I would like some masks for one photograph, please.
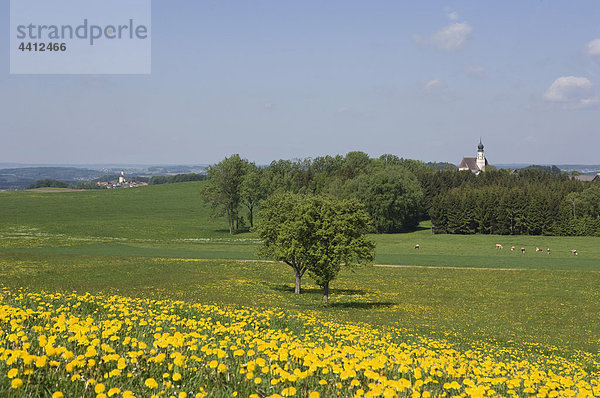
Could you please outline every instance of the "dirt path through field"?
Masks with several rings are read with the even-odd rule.
[[[379,264],[373,264],[374,267],[404,268],[411,268],[434,269],[441,269],[464,270],[482,270],[505,271],[526,271],[529,269],[517,268],[505,268],[483,267],[470,267],[448,266],[438,266],[416,265],[401,265]],[[240,261],[245,262],[268,263],[275,263],[278,261],[268,260],[244,259],[194,259],[192,260],[205,261]],[[191,259],[187,259],[188,261]]]
[[[413,268],[436,269],[440,269],[475,270],[483,270],[506,271],[524,271],[527,269],[519,268],[504,268],[482,267],[469,267],[447,266],[435,266],[413,265],[397,265],[377,264],[372,265],[378,267],[403,268]]]

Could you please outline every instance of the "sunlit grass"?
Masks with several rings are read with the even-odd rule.
[[[356,397],[401,396],[419,397],[468,395],[474,397],[497,396],[592,396],[600,394],[597,375],[587,369],[590,363],[597,367],[597,356],[580,354],[577,358],[566,359],[552,351],[539,356],[522,348],[508,348],[484,341],[475,342],[466,351],[441,338],[432,339],[398,328],[373,329],[363,325],[326,321],[321,317],[303,313],[291,314],[278,308],[263,310],[196,304],[180,301],[131,298],[118,295],[81,295],[46,292],[39,293],[3,288],[0,292],[0,394],[28,396],[131,396],[221,397],[230,396],[255,397],[306,396],[315,397],[352,396]]]

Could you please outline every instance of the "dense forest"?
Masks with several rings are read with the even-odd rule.
[[[523,169],[511,174],[504,170],[486,172],[476,176],[469,172],[447,173],[425,173],[420,179],[426,197],[431,200],[428,205],[433,231],[439,233],[471,234],[476,233],[488,234],[535,235],[591,235],[600,236],[600,183],[587,183],[575,180],[565,173],[555,174],[533,169]]]
[[[311,159],[278,160],[265,167],[259,167],[236,154],[208,168],[208,182],[203,189],[204,199],[212,204],[217,213],[227,216],[230,232],[234,233],[249,225],[254,226],[254,211],[264,199],[277,192],[287,192],[326,195],[342,199],[358,199],[370,216],[373,232],[390,233],[415,230],[421,220],[431,219],[433,233],[475,234],[586,235],[600,236],[600,184],[577,181],[555,167],[534,166],[514,171],[492,169],[479,175],[466,171],[459,171],[447,165],[430,164],[389,155],[373,158],[362,152],[351,152],[344,156],[328,156]],[[240,211],[245,208],[246,218]]]

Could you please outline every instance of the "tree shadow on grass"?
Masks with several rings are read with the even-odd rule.
[[[335,302],[331,303],[331,301],[328,306],[334,308],[339,308],[362,309],[388,308],[393,306],[397,303],[389,302]]]
[[[372,292],[364,290],[354,289],[331,289],[329,294],[346,295],[350,295],[363,296],[368,294]],[[271,284],[265,283],[270,289],[275,290],[281,292],[294,292],[294,287],[286,284]],[[308,294],[322,294],[324,289],[318,288],[301,288],[301,294],[305,293]]]
[[[240,235],[249,234],[250,232],[250,228],[248,227],[241,227],[238,231],[231,234],[230,233],[229,229],[223,228],[214,229],[213,232],[221,234],[226,234],[233,238]]]

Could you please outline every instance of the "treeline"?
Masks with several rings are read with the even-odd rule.
[[[194,181],[202,181],[208,179],[207,175],[202,174],[190,173],[185,174],[179,174],[172,176],[153,176],[147,181],[149,185],[156,185],[170,183],[174,183]]]
[[[106,189],[106,187],[97,185],[95,182],[84,182],[70,183],[58,180],[52,179],[43,179],[35,182],[26,187],[26,189],[51,188],[57,188],[80,189]]]
[[[62,181],[51,179],[41,179],[43,180],[39,180],[34,183],[29,185],[26,189],[35,189],[47,187],[58,188],[70,188],[73,186],[70,184]]]
[[[230,232],[234,233],[254,224],[254,212],[261,202],[276,192],[287,192],[326,195],[341,199],[355,199],[361,202],[369,215],[373,232],[389,233],[415,230],[420,220],[431,219],[433,232],[459,234],[600,235],[600,184],[591,184],[575,180],[555,166],[533,166],[515,171],[489,169],[478,176],[468,171],[458,171],[449,166],[406,159],[387,154],[377,158],[371,158],[363,152],[351,152],[344,156],[325,156],[312,159],[278,160],[264,167],[259,167],[236,154],[206,169],[208,181],[202,188],[203,199],[211,203],[217,214],[227,216]]]
[[[542,235],[591,235],[600,236],[600,185],[573,180],[567,173],[558,174],[554,171],[542,170],[534,167],[509,174],[506,170],[490,171],[477,176],[469,172],[451,173],[437,173],[433,175],[422,175],[420,179],[429,201],[428,205],[433,231],[437,233],[463,234]]]
[[[424,213],[424,202],[423,191],[415,174],[418,170],[434,170],[423,162],[398,158],[393,155],[384,155],[379,158],[373,159],[363,152],[351,152],[344,156],[328,156],[311,159],[285,160],[274,161],[266,167],[259,167],[236,154],[206,169],[209,181],[203,188],[203,195],[206,201],[210,202],[217,213],[227,216],[230,232],[235,233],[247,224],[240,210],[246,208],[250,227],[254,226],[254,209],[265,199],[275,193],[287,192],[326,195],[341,199],[356,199],[363,204],[370,217],[373,232],[388,233],[415,230]]]

